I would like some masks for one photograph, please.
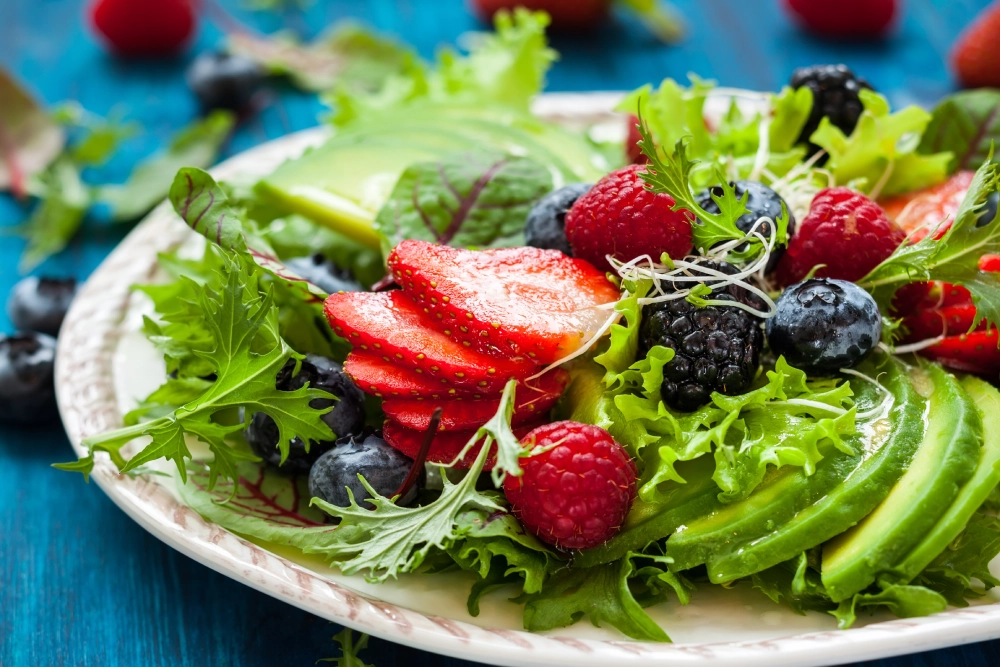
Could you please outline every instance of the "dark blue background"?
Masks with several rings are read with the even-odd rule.
[[[330,638],[337,627],[219,575],[164,546],[128,519],[96,487],[48,466],[72,455],[59,425],[33,430],[0,430],[0,665],[308,665],[337,652]],[[889,96],[894,105],[915,102],[929,104],[954,88],[945,63],[950,44],[987,0],[908,0],[899,30],[882,42],[848,45],[817,41],[797,32],[779,10],[778,0],[678,0],[690,26],[690,37],[680,46],[666,47],[655,42],[633,19],[618,19],[598,34],[579,39],[557,35],[553,43],[564,55],[548,77],[551,91],[626,89],[668,76],[682,78],[691,71],[729,86],[776,90],[796,66],[844,61]],[[196,107],[183,82],[183,71],[192,53],[218,45],[223,35],[214,25],[205,24],[187,56],[163,62],[124,62],[107,56],[85,29],[81,0],[0,0],[0,64],[16,73],[47,104],[75,98],[91,111],[104,115],[116,107],[144,127],[108,165],[87,175],[91,182],[122,182],[136,160],[159,149],[174,131],[195,117]],[[353,16],[414,45],[425,58],[477,25],[460,0],[318,0],[303,14],[282,15],[242,11],[236,0],[223,1],[240,19],[267,33],[287,25],[311,35],[337,19]],[[226,150],[227,156],[291,131],[315,125],[322,107],[314,96],[280,89],[269,107],[241,127]],[[69,249],[41,267],[38,273],[87,276],[128,230],[91,220]],[[992,664],[1000,661],[1000,641],[870,663],[879,666]],[[471,665],[374,640],[364,657],[378,665]],[[0,297],[18,278],[16,267],[22,243],[0,236]],[[0,226],[22,222],[25,212],[10,199],[0,198]],[[0,312],[0,333],[12,329],[6,315]]]

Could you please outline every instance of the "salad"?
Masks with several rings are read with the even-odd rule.
[[[467,610],[477,616],[482,597],[503,591],[524,609],[524,628],[539,632],[589,619],[641,640],[670,640],[643,609],[658,603],[684,604],[710,586],[750,585],[797,612],[828,611],[847,629],[862,611],[882,607],[904,618],[964,605],[998,583],[987,567],[1000,550],[995,490],[1000,480],[1000,365],[996,328],[1000,320],[1000,167],[992,157],[997,91],[959,92],[930,113],[914,106],[893,112],[884,97],[844,66],[803,67],[777,94],[727,90],[700,79],[644,87],[625,97],[618,110],[635,116],[625,147],[534,118],[527,109],[555,55],[545,43],[546,16],[523,11],[497,16],[497,32],[477,40],[468,55],[445,51],[435,65],[415,62],[376,93],[341,90],[330,95],[332,136],[256,183],[218,182],[200,168],[180,169],[169,196],[178,216],[208,240],[200,257],[174,252],[159,257],[166,281],[136,287],[156,308],[143,330],[166,360],[165,382],[124,418],[123,429],[85,439],[89,455],[59,468],[90,474],[96,456],[108,456],[123,474],[155,470],[160,460],[175,464],[178,493],[207,519],[261,543],[295,548],[374,581],[460,569],[472,579]],[[721,116],[706,115],[706,103],[722,98],[729,106]]]

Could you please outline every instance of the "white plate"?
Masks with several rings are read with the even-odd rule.
[[[464,574],[403,576],[399,581],[378,586],[367,584],[361,576],[348,577],[296,552],[275,553],[209,523],[177,500],[171,478],[151,475],[132,477],[118,475],[105,455],[99,454],[92,478],[120,508],[152,534],[184,554],[251,587],[330,620],[385,639],[439,653],[499,665],[649,666],[668,665],[810,666],[850,662],[1000,637],[1000,596],[984,598],[965,610],[951,610],[926,618],[901,620],[877,616],[848,631],[837,631],[832,617],[817,613],[801,616],[774,604],[745,584],[728,591],[718,587],[698,591],[686,608],[667,602],[649,611],[674,639],[673,645],[628,640],[612,628],[596,628],[587,622],[541,635],[521,631],[521,607],[508,602],[503,594],[487,595],[478,618],[469,617],[464,605],[471,580]],[[80,440],[121,426],[121,415],[162,381],[163,362],[138,331],[143,303],[128,287],[156,275],[156,254],[196,238],[167,206],[160,206],[128,236],[83,286],[61,331],[56,372],[58,398],[64,424],[76,452],[83,455]],[[605,124],[601,132],[624,136],[624,122],[610,112],[619,94],[547,95],[537,100],[537,113],[571,125]],[[273,141],[230,159],[212,171],[218,178],[258,177],[324,139],[324,130],[316,128]]]

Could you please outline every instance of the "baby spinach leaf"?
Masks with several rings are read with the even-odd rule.
[[[207,168],[215,162],[222,146],[228,138],[235,124],[235,115],[226,111],[215,111],[206,117],[181,130],[172,140],[166,151],[155,155],[136,166],[125,184],[106,186],[100,189],[98,199],[110,206],[114,218],[122,222],[140,217],[166,198],[170,190],[173,177],[181,167],[194,167]]]
[[[478,150],[451,154],[438,161],[413,164],[403,172],[388,201],[376,217],[375,226],[386,238],[390,247],[407,238],[419,239],[462,247],[493,247],[517,245],[523,242],[522,232],[528,212],[537,200],[552,189],[552,176],[544,166],[528,158],[512,156],[495,151]]]
[[[972,169],[986,160],[992,145],[1000,141],[1000,89],[978,89],[960,92],[943,99],[934,110],[931,119],[922,136],[918,152],[924,154],[951,152],[954,156],[949,164],[949,172]]]
[[[19,198],[27,194],[28,179],[46,168],[62,151],[65,140],[64,132],[7,71],[0,67],[0,191],[10,190]]]

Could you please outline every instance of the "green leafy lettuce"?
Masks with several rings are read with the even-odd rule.
[[[812,98],[808,90],[785,88],[778,94],[768,95],[740,105],[737,98],[733,98],[717,127],[709,128],[704,120],[706,101],[715,89],[715,83],[691,76],[691,87],[685,88],[672,79],[665,79],[657,90],[648,85],[631,92],[618,106],[616,110],[640,116],[648,127],[653,144],[668,149],[682,139],[687,139],[689,157],[696,162],[690,175],[693,186],[698,189],[719,182],[749,178],[752,174],[767,183],[785,175],[805,157],[805,148],[795,145],[811,110]],[[725,175],[724,179],[716,179],[717,170]]]
[[[324,662],[335,663],[336,667],[373,667],[375,666],[364,662],[358,657],[358,653],[366,648],[369,640],[369,635],[365,634],[360,634],[355,641],[354,632],[349,628],[345,627],[342,631],[333,636],[334,641],[338,643],[341,649],[341,656],[336,658],[327,658],[319,660],[318,662]]]
[[[958,92],[943,99],[933,111],[931,119],[923,133],[918,151],[923,154],[950,152],[953,156],[949,166],[949,172],[971,169],[987,160],[993,146],[1000,138],[1000,89],[978,89]]]
[[[864,88],[859,95],[865,108],[849,138],[824,116],[818,128],[810,137],[810,141],[826,150],[830,158],[826,166],[839,184],[850,184],[867,193],[875,192],[880,196],[903,193],[933,185],[944,180],[953,157],[950,152],[924,154],[917,150],[922,134],[931,120],[931,115],[920,107],[910,106],[892,114],[885,97]]]
[[[406,168],[375,220],[375,228],[385,236],[389,248],[406,239],[419,239],[462,247],[489,247],[522,245],[524,221],[536,201],[552,189],[552,176],[544,166],[529,158],[509,155],[496,151],[479,149],[450,154],[437,161],[413,164]]]
[[[822,448],[828,444],[848,453],[854,453],[845,438],[856,433],[851,384],[831,379],[810,380],[802,370],[792,368],[782,358],[756,382],[754,389],[736,397],[713,393],[709,404],[691,413],[679,413],[666,406],[660,397],[664,366],[673,358],[673,350],[656,346],[642,359],[635,361],[641,312],[639,300],[651,288],[649,282],[630,286],[629,295],[616,306],[626,322],[613,325],[607,345],[593,360],[605,369],[602,380],[596,383],[592,369],[575,371],[574,384],[569,391],[569,403],[573,406],[571,418],[605,427],[642,462],[639,497],[646,502],[662,501],[658,485],[669,480],[684,482],[675,464],[708,455],[715,457],[714,479],[720,490],[720,500],[729,501],[747,497],[761,481],[769,466],[797,465],[810,475],[823,457]]]
[[[342,85],[335,88],[327,99],[336,110],[331,120],[336,126],[342,126],[355,119],[418,102],[435,104],[491,106],[498,105],[527,111],[531,99],[543,89],[545,74],[557,55],[546,44],[545,29],[549,23],[548,14],[518,9],[512,14],[501,10],[495,17],[495,33],[476,34],[471,51],[465,57],[450,48],[441,49],[435,67],[416,61],[409,62],[402,72],[390,76],[376,93],[359,92]]]
[[[951,225],[944,233],[930,233],[917,243],[905,243],[867,275],[858,283],[871,291],[883,312],[888,312],[894,295],[899,288],[911,282],[938,281],[961,285],[970,291],[977,310],[973,329],[983,318],[995,325],[1000,325],[1000,275],[979,270],[979,262],[982,255],[1000,253],[1000,215],[982,225],[980,217],[990,195],[1000,190],[1000,166],[994,161],[991,153],[985,163],[978,169]]]
[[[291,361],[297,366],[302,357],[288,346],[278,333],[278,313],[271,290],[261,291],[258,277],[259,269],[250,259],[235,253],[224,258],[223,277],[220,289],[205,288],[200,291],[197,303],[212,341],[210,350],[199,350],[194,353],[206,361],[215,377],[197,397],[164,415],[111,432],[87,438],[82,443],[90,452],[78,462],[59,466],[88,475],[93,467],[95,451],[107,452],[120,471],[127,472],[157,459],[168,459],[175,463],[182,481],[187,477],[187,460],[194,458],[187,444],[187,436],[192,436],[208,445],[213,457],[209,462],[209,489],[220,478],[237,481],[239,463],[256,459],[234,436],[244,428],[243,423],[231,417],[241,409],[246,416],[263,411],[275,421],[279,432],[278,446],[283,458],[288,456],[290,440],[296,436],[306,441],[329,441],[335,437],[321,417],[326,410],[313,409],[309,403],[317,399],[334,399],[329,393],[308,386],[292,391],[279,391],[275,385],[277,373]],[[124,446],[141,435],[151,439],[138,454],[126,459],[122,451]]]

